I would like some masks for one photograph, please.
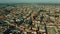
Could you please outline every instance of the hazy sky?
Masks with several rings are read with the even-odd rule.
[[[60,3],[60,0],[0,0],[0,3]]]

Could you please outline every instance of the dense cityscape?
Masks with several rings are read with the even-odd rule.
[[[27,4],[18,4],[16,5],[0,5],[0,34],[60,34],[60,5],[44,5],[30,4],[31,5]]]

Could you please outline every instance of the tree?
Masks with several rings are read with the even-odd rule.
[[[10,10],[5,9],[4,12],[5,10],[4,14],[6,15],[10,13]]]

